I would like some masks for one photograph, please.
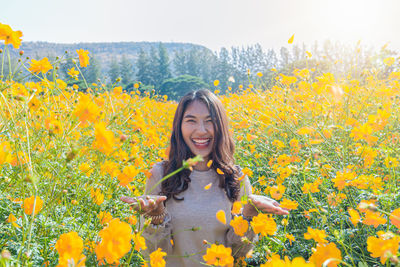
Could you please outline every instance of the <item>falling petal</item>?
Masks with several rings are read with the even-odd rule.
[[[210,159],[207,163],[207,167],[210,168],[212,164],[213,161],[211,160]]]
[[[216,218],[219,219],[217,220],[224,224],[226,224],[226,219],[225,212],[223,210],[219,210],[216,214]]]
[[[204,188],[205,190],[209,190],[211,188],[212,184],[213,183],[211,183],[207,184]]]
[[[289,44],[292,44],[294,39],[294,34],[293,34],[288,41]]]

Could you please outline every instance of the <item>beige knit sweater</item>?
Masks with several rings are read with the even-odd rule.
[[[224,189],[219,187],[218,175],[212,168],[207,171],[199,171],[193,170],[190,175],[191,181],[187,190],[181,193],[178,197],[184,197],[184,201],[177,201],[170,198],[166,203],[167,215],[163,223],[159,225],[151,225],[144,230],[143,235],[146,240],[146,244],[148,248],[145,252],[147,255],[160,247],[167,254],[166,261],[166,267],[179,267],[204,266],[199,263],[204,262],[203,258],[209,245],[204,245],[203,240],[207,240],[211,244],[220,244],[231,247],[235,258],[243,256],[251,249],[252,244],[242,244],[242,237],[237,236],[229,225],[232,218],[231,212],[232,204],[227,197]],[[146,187],[146,194],[157,195],[160,191],[160,184],[155,188],[153,192],[148,192],[163,175],[163,166],[161,162],[154,165],[152,171],[152,176],[147,180]],[[241,187],[239,199],[243,195],[252,193],[251,185],[247,176],[243,180],[245,185]],[[216,219],[216,214],[219,210],[223,210],[226,215],[226,226]],[[245,236],[251,241],[255,240],[255,235],[250,226]],[[211,183],[211,188],[207,190],[203,187]]]

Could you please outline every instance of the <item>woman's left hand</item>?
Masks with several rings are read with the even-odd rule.
[[[271,213],[277,215],[287,215],[289,214],[288,210],[285,209],[280,207],[280,204],[276,201],[263,196],[257,195],[253,195],[253,194],[248,196],[248,203],[244,206],[243,211],[243,215],[247,217],[257,216],[258,212],[258,211],[266,213]]]

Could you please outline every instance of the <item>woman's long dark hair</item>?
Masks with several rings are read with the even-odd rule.
[[[224,188],[230,201],[235,201],[238,197],[240,189],[240,184],[238,180],[239,170],[234,167],[234,142],[230,132],[226,112],[220,100],[210,91],[202,89],[197,91],[190,92],[181,98],[175,113],[170,143],[169,159],[164,166],[164,176],[174,171],[182,166],[182,161],[191,158],[195,156],[185,142],[182,135],[181,127],[185,111],[190,104],[195,101],[200,101],[206,105],[210,113],[213,122],[214,130],[214,139],[212,151],[209,158],[213,161],[211,168],[215,170],[218,168],[223,171],[224,175],[219,175],[219,187]],[[186,169],[163,181],[161,185],[161,194],[167,196],[167,200],[171,198],[178,200],[184,200],[176,196],[187,189],[191,180],[189,177],[191,171]]]

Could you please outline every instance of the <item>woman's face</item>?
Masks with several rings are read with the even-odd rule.
[[[202,156],[206,163],[212,150],[214,139],[214,126],[211,117],[210,113],[207,107],[203,102],[199,101],[193,101],[186,109],[183,116],[183,120],[181,126],[181,130],[184,140],[186,144],[190,149],[193,154]]]

